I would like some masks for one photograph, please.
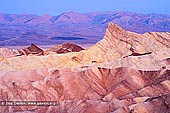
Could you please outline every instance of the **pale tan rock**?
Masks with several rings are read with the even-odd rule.
[[[45,112],[58,113],[111,113],[109,112],[116,113],[167,113],[170,109],[170,72],[169,68],[170,64],[169,55],[169,45],[170,33],[151,33],[139,34],[126,31],[113,23],[109,23],[104,38],[93,46],[79,52],[73,52],[65,54],[57,54],[53,53],[42,56],[22,56],[6,58],[0,62],[0,101],[8,100],[9,101],[20,100],[31,101],[57,101],[57,106],[18,106],[10,107],[6,106],[0,107],[0,111],[4,112],[30,112],[41,113]]]
[[[6,58],[14,57],[18,55],[19,54],[17,50],[13,49],[4,48],[0,48],[0,55],[1,55]]]
[[[151,104],[153,103],[149,101],[154,99],[151,98],[162,96],[167,95],[166,98],[170,97],[166,94],[170,94],[169,71],[166,71],[162,76],[161,71],[146,71],[138,70],[127,68],[116,68],[110,69],[98,67],[97,69],[96,66],[93,70],[93,68],[80,71],[81,70],[75,69],[73,70],[69,68],[65,69],[54,69],[56,68],[48,69],[41,69],[22,71],[18,71],[0,72],[0,95],[2,100],[23,100],[27,101],[31,100],[36,101],[58,101],[58,106],[43,107],[45,108],[36,106],[30,107],[25,108],[24,106],[14,107],[15,109],[4,108],[0,108],[1,111],[8,112],[5,110],[10,110],[10,112],[19,111],[30,111],[34,107],[38,113],[48,111],[53,112],[57,111],[59,112],[63,111],[72,112],[79,112],[83,111],[86,112],[107,113],[111,112],[120,113],[124,113],[132,111],[141,112],[145,111],[149,113],[154,112],[154,107],[160,106],[164,109],[162,111],[169,110],[164,103],[158,104],[163,100],[158,100],[158,102]],[[137,85],[133,78],[137,78],[138,81],[143,81]],[[97,73],[100,73],[100,77],[98,77]],[[169,104],[169,100],[165,103]],[[94,74],[94,70],[96,71]]]
[[[4,56],[0,55],[0,61],[3,61],[4,60]]]

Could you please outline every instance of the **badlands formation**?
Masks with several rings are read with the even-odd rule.
[[[23,49],[32,54],[21,54],[21,52],[14,51],[1,48],[0,65],[0,101],[56,101],[58,105],[52,106],[0,106],[0,112],[5,113],[11,112],[42,113],[169,113],[170,111],[170,32],[150,32],[142,34],[139,34],[123,30],[122,28],[110,22],[107,27],[106,32],[103,39],[94,45],[84,50],[83,48],[75,46],[68,46],[71,48],[67,48],[69,43],[64,47],[61,45],[44,51],[32,45],[34,49]],[[43,54],[34,55],[38,51]],[[57,53],[59,47],[62,52]],[[32,53],[33,50],[36,50]]]

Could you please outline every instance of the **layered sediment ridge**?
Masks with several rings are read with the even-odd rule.
[[[0,61],[0,96],[1,101],[12,101],[16,100],[21,101],[56,101],[58,105],[52,106],[6,106],[0,107],[1,111],[6,112],[27,112],[40,113],[45,112],[74,113],[86,113],[84,112],[93,113],[142,113],[168,113],[170,110],[170,68],[169,70],[170,62],[170,52],[169,54],[170,47],[169,43],[170,39],[170,33],[166,32],[139,34],[123,30],[122,28],[112,23],[109,23],[103,39],[93,46],[81,51],[62,54],[58,54],[53,52],[47,55],[37,56],[33,55],[4,58]]]
[[[51,54],[43,56],[24,56],[13,58],[4,59],[4,60],[0,62],[1,68],[0,66],[0,70],[24,70],[40,68],[48,68],[55,67],[59,68],[68,67],[66,68],[73,67],[79,67],[87,65],[88,66],[94,65],[103,66],[104,63],[106,67],[125,67],[127,66],[136,69],[145,69],[149,70],[158,69],[158,70],[162,68],[170,57],[170,47],[169,43],[170,37],[170,33],[168,32],[154,32],[142,34],[143,35],[139,34],[123,30],[123,29],[116,25],[112,23],[109,23],[104,37],[103,39],[93,46],[79,52],[73,52],[65,54]]]

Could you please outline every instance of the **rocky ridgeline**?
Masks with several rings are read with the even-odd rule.
[[[170,42],[170,32],[151,32],[143,34],[139,34],[123,30],[122,28],[112,23],[109,23],[103,39],[94,45],[84,50],[72,52],[74,49],[68,43],[68,46],[60,45],[50,49],[54,52],[43,55],[39,56],[33,55],[5,58],[0,62],[0,86],[1,90],[0,95],[2,101],[6,100],[10,101],[14,100],[29,101],[56,101],[58,102],[56,106],[12,106],[14,107],[6,106],[0,107],[1,111],[6,112],[25,112],[40,113],[44,112],[79,113],[124,113],[168,113],[170,110],[170,68],[169,70],[170,62]],[[56,48],[61,51],[62,46],[70,50],[62,50],[64,54],[56,54],[57,52],[52,49]]]

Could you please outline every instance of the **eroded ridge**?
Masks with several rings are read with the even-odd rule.
[[[116,113],[168,113],[170,109],[170,49],[169,47],[170,33],[166,32],[156,32],[141,34],[139,34],[123,30],[122,28],[113,23],[109,23],[105,33],[104,38],[94,45],[84,50],[80,48],[73,51],[72,44],[66,44],[63,50],[62,45],[53,48],[51,48],[57,50],[62,47],[62,54],[58,53],[55,51],[40,55],[32,54],[13,57],[13,50],[12,52],[5,49],[6,53],[1,51],[0,62],[0,101],[12,101],[16,100],[25,101],[57,101],[58,105],[54,106],[6,106],[0,107],[0,111],[5,112],[23,112],[40,113],[44,112],[73,113]]]

